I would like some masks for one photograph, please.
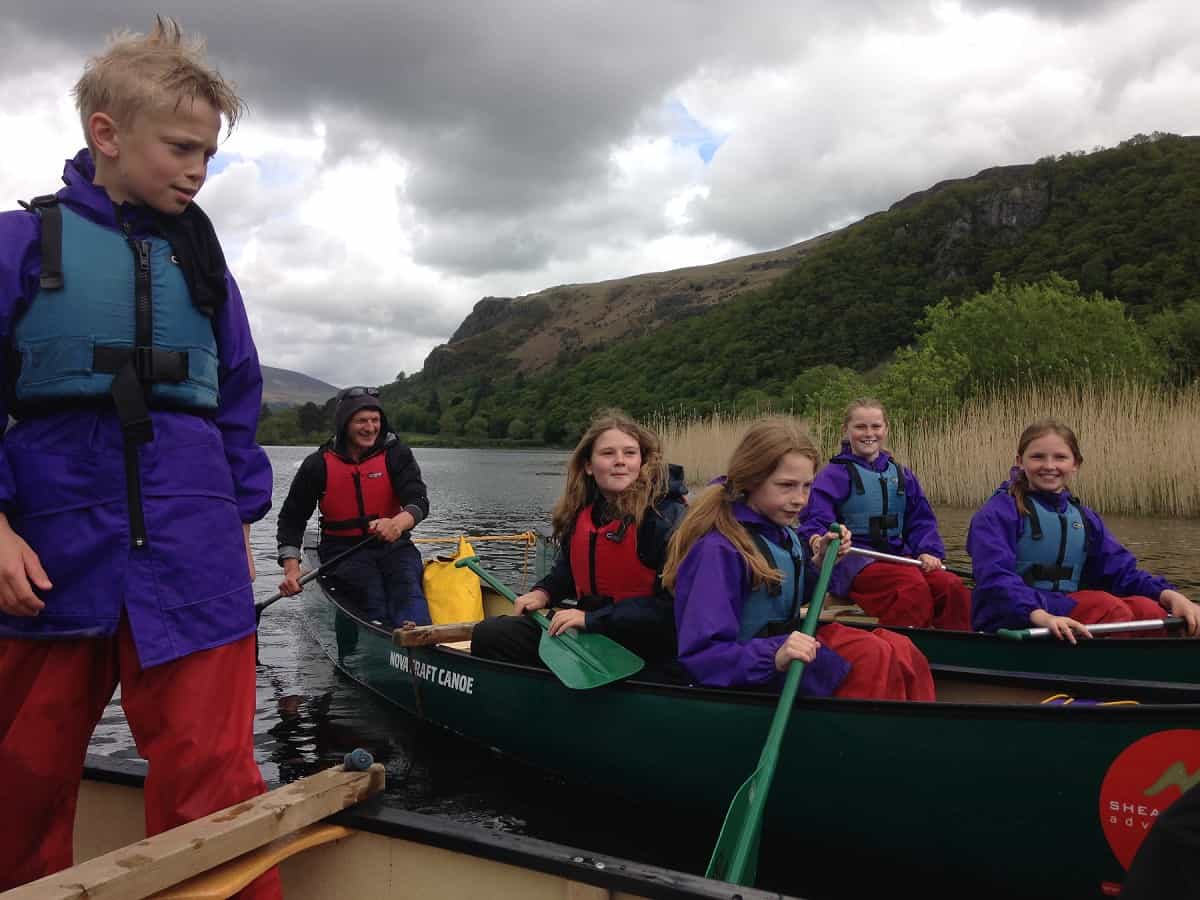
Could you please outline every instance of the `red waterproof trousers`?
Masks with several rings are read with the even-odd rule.
[[[1143,596],[1118,597],[1105,591],[1093,590],[1081,590],[1067,595],[1077,603],[1070,613],[1070,617],[1084,625],[1125,622],[1152,619],[1162,619],[1167,617],[1167,611],[1153,599]],[[1161,636],[1167,632],[1156,630],[1148,632],[1139,632],[1141,636]]]
[[[116,635],[110,638],[63,640],[0,640],[0,890],[8,889],[71,866],[73,861],[72,832],[82,768],[91,734],[119,682],[123,707],[140,755],[150,763],[144,787],[146,832],[149,836],[261,794],[266,788],[253,757],[253,726],[256,678],[254,636],[142,670],[128,624],[123,617]],[[272,869],[238,895],[255,900],[273,900],[282,896],[278,872]]]
[[[878,618],[881,625],[898,626],[929,627],[950,630],[970,630],[971,594],[960,578],[944,570],[925,572],[915,566],[876,561],[862,569],[850,585],[849,598],[870,615]]]
[[[855,698],[934,701],[935,695],[934,684],[927,659],[908,638],[882,629],[866,630],[831,623],[818,628],[816,635],[821,644],[838,653],[851,664],[850,672],[834,696]]]

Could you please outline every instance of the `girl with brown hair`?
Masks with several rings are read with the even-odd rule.
[[[870,631],[834,624],[823,625],[812,638],[797,630],[809,562],[822,556],[831,540],[827,533],[813,535],[806,544],[795,531],[796,522],[807,501],[818,459],[813,443],[793,419],[768,417],[753,424],[733,453],[723,482],[712,485],[692,507],[671,542],[662,581],[674,591],[680,663],[697,683],[709,686],[778,689],[792,660],[806,662],[800,690],[806,695],[932,700],[935,694],[927,661],[907,638],[882,630]],[[843,548],[849,548],[850,533],[842,527]]]
[[[973,605],[975,629],[988,631],[1004,628],[1048,627],[1056,637],[1075,643],[1077,638],[1091,638],[1087,624],[1162,618],[1169,613],[1185,619],[1188,635],[1200,635],[1200,608],[1161,577],[1139,570],[1135,557],[1111,534],[1098,514],[1083,505],[1070,493],[1069,482],[1084,460],[1076,436],[1068,426],[1049,419],[1030,424],[1019,438],[1016,461],[1009,478],[972,518],[967,540],[976,582]]]
[[[576,607],[556,609],[550,621],[550,635],[557,635],[571,628],[607,635],[650,661],[674,657],[675,639],[671,600],[662,587],[659,575],[666,555],[667,539],[685,511],[682,470],[663,464],[659,437],[618,410],[607,410],[595,417],[568,460],[566,484],[553,512],[553,534],[560,551],[553,571],[515,601],[515,615],[490,618],[476,625],[472,638],[472,654],[482,657],[537,665],[541,629],[523,613],[553,607],[572,596],[578,599]]]

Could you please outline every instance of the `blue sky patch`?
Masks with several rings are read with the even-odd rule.
[[[208,167],[208,176],[210,177],[220,173],[233,163],[242,161],[244,158],[239,154],[227,153],[218,151],[209,162]]]
[[[716,153],[729,135],[718,134],[691,115],[685,105],[677,100],[669,100],[665,108],[668,119],[671,140],[678,146],[694,148],[700,157],[706,164],[710,163]]]

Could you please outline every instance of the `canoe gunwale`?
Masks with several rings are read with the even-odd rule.
[[[789,895],[737,886],[685,873],[531,837],[507,833],[456,822],[447,818],[386,807],[383,797],[376,797],[322,820],[384,837],[404,840],[532,870],[608,889],[667,900],[782,900]],[[83,776],[90,781],[138,789],[143,788],[148,765],[142,760],[87,754]]]

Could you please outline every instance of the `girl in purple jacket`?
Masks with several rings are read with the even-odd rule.
[[[812,497],[799,526],[806,538],[824,532],[834,521],[847,524],[857,545],[890,554],[916,557],[921,567],[852,556],[840,562],[835,570],[829,591],[854,601],[883,625],[965,630],[970,626],[970,592],[959,578],[944,569],[945,550],[933,511],[912,471],[896,462],[884,448],[888,435],[888,419],[880,401],[864,398],[849,403],[843,422],[843,441],[840,453],[821,469],[813,484]]]
[[[779,689],[793,659],[807,663],[800,686],[803,695],[890,699],[934,700],[934,687],[927,661],[907,638],[884,630],[869,631],[831,623],[818,628],[815,639],[795,629],[801,604],[809,599],[804,588],[809,560],[821,557],[830,539],[826,533],[801,541],[794,526],[807,500],[818,458],[812,442],[793,419],[768,417],[753,424],[732,455],[724,482],[711,486],[691,508],[670,543],[662,582],[674,591],[680,663],[697,683],[710,686]],[[843,527],[843,547],[848,549],[850,536]]]
[[[1086,625],[1166,617],[1168,612],[1185,620],[1188,635],[1200,635],[1200,608],[1162,578],[1140,570],[1133,555],[1110,533],[1099,515],[1079,502],[1069,491],[1069,481],[1084,460],[1072,429],[1050,419],[1027,426],[1019,439],[1016,463],[1009,478],[972,518],[967,541],[975,576],[974,627],[983,631],[1034,626],[1048,628],[1056,637],[1075,643],[1077,638],[1091,638]]]

